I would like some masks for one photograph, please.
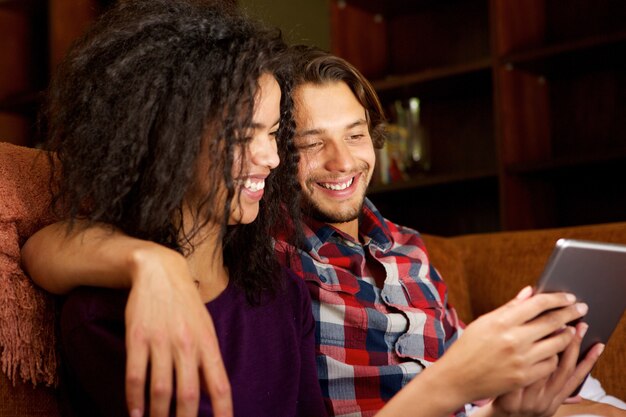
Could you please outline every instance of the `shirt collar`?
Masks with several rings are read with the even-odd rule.
[[[387,223],[380,213],[369,199],[365,198],[359,219],[359,235],[366,244],[373,244],[385,253],[392,248],[394,240]],[[354,243],[358,243],[349,235],[329,224],[319,221],[307,216],[304,220],[305,244],[305,250],[310,253],[317,255],[320,248],[335,236],[338,238]]]

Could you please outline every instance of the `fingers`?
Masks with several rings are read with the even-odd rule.
[[[567,347],[560,358],[559,365],[552,378],[551,385],[558,387],[562,387],[572,375],[576,366],[580,350],[580,345],[589,325],[585,323],[578,323],[575,330],[575,335],[572,342]]]
[[[228,378],[221,356],[214,329],[211,321],[210,332],[212,335],[206,342],[201,353],[202,357],[201,373],[208,390],[215,417],[232,417],[233,413],[231,390]]]
[[[172,394],[173,365],[172,356],[169,345],[160,340],[152,344],[151,357],[150,412],[150,417],[163,417],[168,416]]]
[[[520,295],[499,309],[494,311],[501,311],[502,318],[510,323],[510,325],[519,325],[524,323],[533,319],[542,313],[551,310],[571,305],[575,302],[576,298],[572,294],[562,293],[544,293],[542,294],[537,294],[525,300],[519,299]],[[523,290],[521,294],[523,296],[527,290]]]
[[[197,415],[199,407],[200,395],[200,391],[197,365],[195,359],[186,355],[178,355],[175,359],[177,400],[176,405],[176,417],[191,417]]]
[[[538,340],[563,329],[566,324],[582,317],[588,312],[588,306],[583,303],[576,303],[576,304],[547,312],[534,319],[525,326],[523,336],[528,338],[530,340]]]
[[[528,358],[531,363],[540,362],[552,357],[565,350],[570,345],[575,334],[575,328],[568,326],[563,330],[558,332],[549,337],[535,343],[530,349],[528,353]],[[550,372],[554,371],[557,367],[555,366]]]
[[[591,370],[604,349],[605,345],[600,343],[598,343],[592,347],[585,357],[577,366],[573,373],[564,387],[562,391],[567,396],[571,395],[574,391],[584,380]]]
[[[531,286],[526,286],[517,294],[514,300],[523,301],[531,297],[533,293],[533,290]]]
[[[139,417],[144,415],[145,404],[144,403],[145,387],[148,359],[148,348],[146,344],[135,340],[138,335],[136,333],[130,333],[127,342],[126,385],[126,398],[130,417]]]
[[[558,365],[558,357],[555,353],[533,364],[528,370],[526,376],[528,381],[533,381],[529,383],[533,383],[537,381],[548,377],[554,372]]]

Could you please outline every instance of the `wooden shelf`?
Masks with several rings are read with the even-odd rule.
[[[499,59],[500,64],[504,65],[511,69],[520,69],[544,75],[560,74],[565,71],[569,73],[587,71],[592,68],[604,65],[608,63],[625,62],[626,52],[626,31],[607,35],[598,35],[575,41],[559,43],[512,54],[504,56]]]
[[[626,148],[610,152],[601,152],[589,155],[571,156],[558,157],[548,160],[511,164],[505,168],[506,172],[513,175],[542,175],[570,169],[579,169],[601,165],[615,164],[619,163],[626,164]]]
[[[379,14],[390,17],[396,16],[401,14],[414,13],[422,9],[440,6],[443,4],[457,2],[460,0],[343,0],[348,4],[362,9],[371,13]]]
[[[43,14],[47,6],[47,2],[40,0],[0,0],[0,9],[4,9],[13,10],[35,14]]]
[[[494,170],[477,170],[477,171],[458,173],[449,173],[431,174],[427,173],[419,174],[415,174],[410,180],[394,182],[389,184],[381,184],[372,186],[369,190],[367,194],[378,194],[423,188],[444,185],[466,183],[488,179],[497,180],[497,172]]]
[[[0,101],[0,112],[15,113],[31,116],[35,115],[38,111],[43,99],[43,92],[25,92],[19,94],[13,95],[1,100]]]
[[[408,74],[400,75],[389,75],[383,79],[375,80],[371,83],[378,92],[384,92],[418,84],[425,84],[449,79],[479,72],[487,72],[491,69],[492,63],[491,59],[487,57],[476,61],[443,67],[430,69]]]

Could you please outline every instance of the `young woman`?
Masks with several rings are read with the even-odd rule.
[[[293,148],[288,78],[278,70],[284,45],[278,33],[261,28],[226,7],[188,0],[127,0],[112,7],[71,51],[51,87],[49,109],[50,147],[62,176],[56,200],[75,228],[103,221],[131,236],[151,241],[183,254],[196,289],[213,319],[229,384],[213,389],[189,409],[170,409],[180,415],[195,415],[200,403],[200,415],[230,414],[228,397],[232,391],[234,416],[316,416],[325,415],[314,363],[314,323],[307,291],[302,282],[280,268],[274,257],[270,236],[284,215],[297,216],[299,211],[295,181],[296,158]],[[168,390],[172,380],[172,366],[153,360],[149,372],[159,376],[151,386],[149,408],[140,404],[127,409],[125,390],[125,305],[133,303],[127,292],[82,287],[71,293],[64,302],[60,322],[66,388],[74,411],[78,415],[160,415],[170,410]],[[184,385],[191,376],[182,371],[175,376],[174,385]],[[281,158],[285,161],[280,172],[275,172]],[[281,94],[280,79],[286,94]]]

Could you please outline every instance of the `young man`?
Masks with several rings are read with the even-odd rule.
[[[313,312],[317,322],[318,372],[329,410],[335,415],[370,416],[381,410],[379,415],[446,415],[456,411],[460,414],[465,403],[488,397],[498,398],[477,412],[486,415],[523,410],[550,415],[568,395],[602,351],[599,345],[576,370],[573,362],[583,329],[552,334],[574,316],[584,313],[563,296],[529,298],[528,288],[507,305],[473,322],[460,338],[462,326],[453,309],[448,306],[445,285],[429,262],[424,245],[417,233],[384,220],[364,195],[375,165],[374,147],[383,145],[382,124],[384,120],[378,99],[368,82],[345,61],[313,49],[303,48],[294,50],[295,79],[296,142],[300,152],[299,180],[302,190],[306,235],[301,248],[290,248],[277,238],[277,251],[286,264],[307,281],[313,300]],[[127,310],[127,393],[130,409],[142,409],[147,364],[159,369],[176,369],[177,397],[194,408],[200,379],[226,394],[228,384],[213,375],[220,358],[204,354],[208,346],[216,346],[211,324],[180,255],[162,247],[95,227],[67,237],[62,225],[53,225],[35,235],[24,248],[25,266],[36,280],[47,275],[45,288],[61,294],[78,285],[119,286],[132,287]],[[152,397],[169,397],[171,387],[153,374],[150,385]],[[557,306],[570,306],[534,320],[539,313]],[[567,347],[564,359],[557,367],[556,354]],[[149,297],[156,293],[171,295],[166,299]]]

